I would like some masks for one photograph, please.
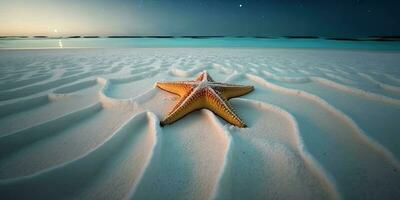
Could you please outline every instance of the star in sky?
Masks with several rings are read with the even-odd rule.
[[[240,9],[242,7],[244,6],[241,4],[239,4]]]

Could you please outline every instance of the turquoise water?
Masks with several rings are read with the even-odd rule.
[[[120,47],[244,47],[267,48],[318,48],[341,49],[381,50],[398,51],[400,50],[400,41],[381,42],[377,41],[341,41],[321,39],[297,39],[275,38],[268,39],[260,38],[210,38],[204,39],[182,38],[71,38],[69,39],[0,39],[0,48],[9,48],[14,49],[23,48],[27,49],[34,48],[97,48]]]

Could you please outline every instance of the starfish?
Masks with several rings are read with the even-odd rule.
[[[211,111],[228,122],[238,127],[247,127],[245,123],[239,118],[228,101],[231,98],[241,96],[250,92],[255,88],[252,86],[248,86],[228,84],[216,82],[210,77],[206,71],[203,71],[195,80],[191,81],[156,82],[157,87],[161,89],[175,94],[181,96],[178,102],[174,107],[160,123],[163,126],[174,122],[182,118],[193,111],[205,108]]]

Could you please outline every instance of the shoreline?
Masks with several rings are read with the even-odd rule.
[[[42,48],[46,49],[55,48],[113,48],[118,47],[122,48],[127,47],[141,48],[150,47],[169,47],[173,48],[177,47],[200,48],[198,47],[207,48],[211,47],[220,48],[294,48],[317,49],[338,49],[365,50],[388,51],[400,51],[400,41],[375,41],[369,40],[365,41],[361,40],[333,40],[317,38],[259,38],[226,38],[222,37],[212,38],[204,38],[200,39],[192,38],[186,38],[182,37],[180,38],[82,38],[52,39],[48,38],[40,39],[18,39],[14,40],[0,39],[0,49],[16,49],[20,48],[29,49],[37,49]]]

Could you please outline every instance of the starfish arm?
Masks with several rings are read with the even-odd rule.
[[[228,101],[231,98],[244,95],[254,90],[254,86],[248,86],[231,84],[227,84],[216,82],[210,77],[206,71],[203,71],[196,79],[195,81],[185,81],[163,82],[157,82],[157,87],[161,89],[178,95],[181,97],[174,107],[160,123],[162,125],[170,124],[180,119],[191,112],[200,109],[205,108],[210,110],[228,122],[239,127],[246,127],[246,125],[237,115]]]
[[[249,93],[254,90],[254,87],[252,86],[234,85],[230,85],[228,84],[224,86],[217,86],[216,89],[220,94],[223,98],[228,100],[231,98],[242,96]]]
[[[216,114],[228,122],[234,125],[242,128],[247,126],[237,115],[234,111],[232,107],[230,106],[229,102],[219,96],[218,95],[214,90],[210,89],[207,96],[207,101],[209,102],[207,107]]]
[[[178,95],[182,97],[183,96],[188,93],[193,89],[193,84],[195,84],[195,82],[193,81],[176,81],[174,82],[157,82],[156,86],[161,89]]]
[[[206,71],[203,71],[196,79],[196,81],[202,81],[206,79],[206,80],[210,82],[214,82],[214,81],[211,77],[211,75],[210,77]]]
[[[192,91],[190,94],[180,99],[179,103],[175,106],[173,110],[165,117],[165,119],[160,122],[162,126],[163,125],[170,124],[180,119],[191,112],[195,110],[197,110],[205,106],[204,104],[205,102],[202,94],[203,90],[199,91],[197,90]]]
[[[181,106],[185,101],[185,100],[191,96],[195,89],[196,88],[192,88],[191,90],[182,96],[181,97],[176,104],[171,110],[168,114],[169,115],[180,107],[181,107]]]

